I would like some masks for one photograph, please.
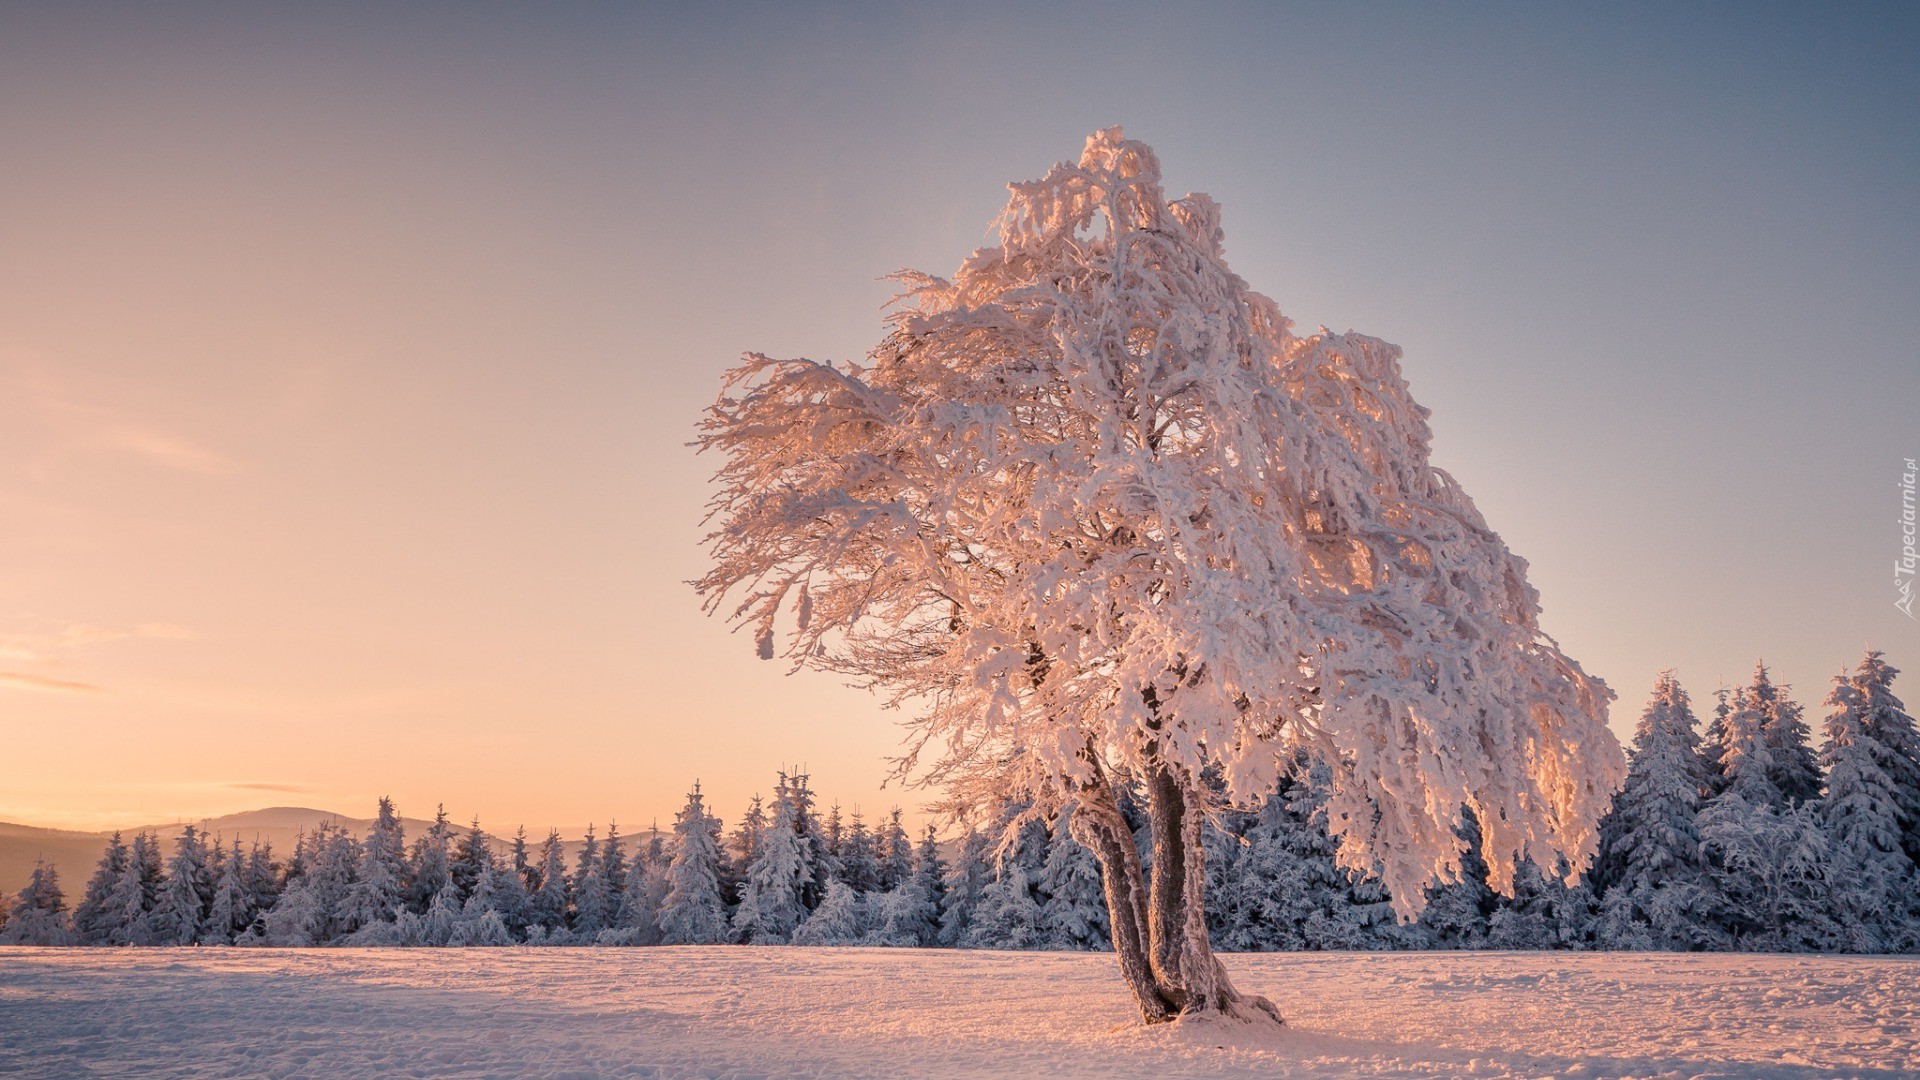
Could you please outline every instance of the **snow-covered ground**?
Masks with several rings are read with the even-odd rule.
[[[42,1076],[313,1076],[972,1077],[1431,1076],[1888,1077],[1920,1074],[1920,961],[1846,957],[1496,953],[1236,955],[1226,959],[1240,986],[1269,995],[1290,1019],[1290,1031],[1252,1036],[1234,1026],[1138,1029],[1110,955],[846,949],[714,947],[635,949],[233,950],[0,950],[0,1072]]]

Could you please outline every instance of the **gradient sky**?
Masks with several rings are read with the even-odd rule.
[[[382,792],[419,817],[437,802],[495,826],[668,821],[695,776],[730,820],[781,765],[805,764],[820,794],[876,813],[926,794],[880,787],[898,719],[825,675],[790,676],[698,611],[699,520],[711,466],[684,446],[723,372],[743,350],[849,360],[879,340],[887,272],[905,265],[945,274],[983,242],[1009,181],[1034,177],[1113,123],[1159,150],[1172,194],[1202,189],[1222,201],[1232,266],[1297,320],[1399,342],[1415,396],[1433,410],[1437,455],[1532,570],[1550,633],[1619,692],[1614,728],[1629,732],[1659,668],[1673,665],[1698,701],[1764,656],[1816,712],[1829,677],[1870,643],[1920,669],[1920,627],[1892,607],[1900,459],[1919,454],[1920,10],[1912,6],[1373,5],[1064,7],[716,5],[350,6],[0,6],[0,819],[96,828],[293,802],[366,814]]]

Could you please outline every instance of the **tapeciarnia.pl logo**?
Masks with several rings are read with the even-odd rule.
[[[1896,607],[1912,618],[1919,620],[1914,611],[1914,595],[1913,591],[1917,557],[1916,550],[1916,474],[1920,472],[1915,459],[1904,459],[1904,470],[1901,477],[1902,508],[1900,522],[1902,537],[1901,557],[1895,562]]]

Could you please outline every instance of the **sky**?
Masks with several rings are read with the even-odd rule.
[[[647,5],[10,5],[0,7],[0,769],[0,820],[97,829],[291,803],[368,815],[377,797],[498,827],[669,822],[693,780],[729,821],[783,768],[808,770],[821,797],[874,816],[934,794],[884,783],[902,719],[827,674],[790,674],[698,607],[703,507],[713,466],[686,446],[724,371],[745,351],[855,361],[880,339],[891,270],[950,271],[989,235],[1009,181],[1034,178],[1116,123],[1158,150],[1171,194],[1205,190],[1222,203],[1230,264],[1299,324],[1370,333],[1400,344],[1414,396],[1433,410],[1436,455],[1530,568],[1550,634],[1617,692],[1613,728],[1627,736],[1660,668],[1674,667],[1699,704],[1764,658],[1816,716],[1829,679],[1871,645],[1920,670],[1920,625],[1893,608],[1902,460],[1920,455],[1920,65],[1920,9],[1901,5]]]

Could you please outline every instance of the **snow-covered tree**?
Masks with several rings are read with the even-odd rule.
[[[833,867],[832,877],[843,881],[844,867],[842,859],[846,837],[846,822],[840,805],[837,801],[830,805],[827,815],[822,822],[822,844],[826,855]]]
[[[123,913],[114,909],[111,899],[114,890],[127,868],[131,854],[119,831],[115,831],[85,887],[81,900],[74,908],[72,920],[77,942],[83,945],[106,945],[112,942],[115,930],[123,927]]]
[[[639,858],[629,864],[625,886],[621,891],[615,922],[615,931],[619,936],[617,943],[631,945],[662,945],[661,915],[671,886],[667,865],[649,858]],[[719,920],[721,931],[714,941],[725,941],[723,912]]]
[[[1833,936],[1827,912],[1827,882],[1823,872],[1828,859],[1828,842],[1811,806],[1785,807],[1747,800],[1737,782],[1703,809],[1698,821],[1709,889],[1697,912],[1707,923],[1734,937],[1738,948],[1759,951],[1811,951]]]
[[[213,944],[230,944],[250,928],[257,914],[252,893],[246,880],[246,861],[240,852],[239,841],[236,837],[223,858],[214,882],[213,891],[200,935],[201,941]]]
[[[611,902],[616,913],[622,899],[629,876],[629,865],[624,839],[620,834],[617,821],[609,824],[601,855],[602,873],[608,883]]]
[[[762,797],[755,794],[737,829],[728,837],[726,852],[728,857],[723,865],[722,876],[723,895],[730,906],[738,903],[740,893],[744,887],[748,869],[758,858],[768,822]]]
[[[1770,778],[1790,806],[1802,806],[1818,798],[1821,790],[1821,776],[1801,705],[1789,697],[1790,686],[1772,684],[1762,663],[1756,667],[1755,683],[1748,689],[1756,702],[1764,703],[1765,715],[1764,729],[1771,758]]]
[[[729,938],[728,914],[720,890],[721,853],[718,848],[719,821],[706,812],[698,782],[688,794],[688,802],[676,817],[670,862],[667,870],[668,890],[660,903],[659,924],[662,944],[674,945],[722,943]]]
[[[1713,942],[1697,915],[1704,880],[1696,818],[1711,774],[1701,753],[1689,698],[1670,670],[1660,673],[1652,697],[1637,726],[1629,756],[1629,774],[1601,828],[1601,843],[1590,878],[1605,907],[1601,931],[1603,947],[1698,948]]]
[[[798,946],[836,946],[860,944],[866,936],[867,916],[861,897],[845,883],[836,879],[829,882],[822,903],[793,933],[791,943]]]
[[[405,904],[404,890],[408,873],[403,826],[390,798],[382,796],[379,800],[376,819],[361,847],[361,859],[357,879],[349,890],[343,915],[343,924],[348,933],[366,926],[393,922]]]
[[[1883,765],[1893,756],[1867,725],[1867,702],[1858,684],[1843,672],[1825,702],[1830,708],[1823,751],[1827,789],[1817,806],[1830,846],[1829,878],[1836,886],[1831,893],[1836,945],[1849,951],[1880,952],[1905,947],[1913,935],[1909,914],[1915,866],[1904,852],[1899,791]]]
[[[1775,685],[1763,661],[1758,663],[1751,683],[1734,691],[1727,714],[1717,720],[1719,770],[1726,788],[1738,787],[1743,799],[1751,804],[1765,803],[1778,808],[1804,805],[1819,796],[1820,776],[1801,706],[1786,695],[1789,688]],[[1770,793],[1758,785],[1762,779],[1772,789]]]
[[[405,895],[409,909],[423,916],[440,892],[451,882],[451,840],[453,832],[443,803],[437,807],[435,822],[416,840],[411,857]]]
[[[846,831],[838,854],[839,878],[857,893],[869,893],[881,888],[881,869],[876,853],[875,837],[868,828],[861,813],[856,810]]]
[[[1451,478],[1429,464],[1425,411],[1410,399],[1392,345],[1355,335],[1293,336],[1288,319],[1226,268],[1218,206],[1203,195],[1167,201],[1152,150],[1112,129],[1092,135],[1080,160],[1013,188],[996,246],[970,256],[951,281],[905,273],[906,301],[867,366],[747,358],[704,421],[702,448],[721,454],[711,572],[699,584],[711,608],[754,628],[762,656],[775,655],[775,627],[791,611],[790,660],[861,678],[917,712],[906,769],[937,753],[928,775],[978,804],[1013,791],[1043,804],[1074,800],[1101,862],[1119,965],[1148,1022],[1190,1012],[1271,1013],[1233,991],[1205,936],[1203,822],[1215,797],[1201,777],[1217,767],[1232,801],[1263,799],[1298,748],[1332,768],[1329,820],[1348,866],[1380,869],[1404,915],[1416,913],[1424,882],[1458,871],[1462,808],[1474,808],[1488,833],[1493,885],[1509,886],[1516,856],[1585,862],[1595,822],[1623,766],[1605,722],[1606,691],[1543,634],[1524,562],[1509,553]],[[1152,827],[1151,882],[1118,807],[1118,787],[1138,783]]]
[[[526,889],[526,864],[527,854],[523,827],[519,832],[511,849],[508,863],[498,869],[489,901],[490,908],[498,914],[510,938],[516,939],[523,934],[534,917],[533,903]]]
[[[811,844],[798,825],[799,802],[793,797],[783,775],[772,819],[762,835],[757,856],[749,867],[732,923],[734,935],[740,941],[756,944],[785,944],[809,913],[803,899],[812,883]]]
[[[1903,828],[1903,846],[1910,861],[1920,866],[1920,732],[1916,732],[1915,721],[1890,688],[1899,671],[1886,663],[1881,652],[1869,649],[1850,678],[1861,699],[1862,727],[1885,754],[1879,763],[1893,786]]]
[[[1045,945],[1049,949],[1102,950],[1109,948],[1108,918],[1098,862],[1090,851],[1071,836],[1072,809],[1068,806],[1054,822],[1038,886],[1043,902],[1042,923]]]
[[[573,931],[585,942],[593,942],[602,930],[613,928],[618,906],[606,875],[599,844],[591,824],[578,856],[572,886],[574,909],[572,923]]]
[[[461,922],[464,906],[457,887],[449,880],[434,897],[428,906],[427,912],[419,918],[413,939],[404,944],[440,947],[448,945],[452,939],[455,927]]]
[[[454,947],[493,947],[510,945],[515,940],[497,903],[503,890],[510,887],[507,882],[517,882],[518,876],[509,870],[502,870],[489,863],[481,868],[470,889],[458,919],[450,931],[447,944]]]
[[[1043,908],[1033,895],[1032,882],[1025,867],[1015,858],[1002,860],[999,873],[985,887],[971,920],[964,943],[969,948],[1025,950],[1048,948]]]
[[[208,874],[206,848],[196,827],[189,822],[175,840],[174,854],[167,860],[165,881],[161,888],[152,916],[153,933],[157,944],[191,945],[196,943],[212,897],[213,883]]]
[[[878,839],[879,875],[879,891],[892,890],[910,877],[913,871],[914,852],[912,842],[905,829],[902,820],[902,811],[897,807],[892,810],[886,823],[880,830]]]
[[[834,868],[827,853],[814,806],[815,795],[810,786],[810,777],[806,774],[781,772],[775,801],[788,804],[797,848],[806,870],[805,878],[800,890],[801,902],[810,911],[824,899],[825,888]]]
[[[948,947],[962,947],[970,929],[973,916],[991,879],[991,868],[989,862],[990,840],[982,831],[970,828],[962,839],[956,858],[948,869],[944,884],[944,896],[940,911],[940,927],[938,944]]]
[[[1464,850],[1454,876],[1430,886],[1419,925],[1426,933],[1429,947],[1445,949],[1471,949],[1487,945],[1488,921],[1495,909],[1495,893],[1491,886],[1485,834],[1478,817],[1469,811],[1458,828]]]
[[[449,877],[463,899],[471,896],[486,871],[497,867],[497,861],[493,850],[491,837],[482,829],[477,817],[472,820],[468,831],[462,835],[455,845],[449,868]]]
[[[1724,748],[1727,742],[1728,720],[1731,714],[1732,689],[1723,684],[1714,690],[1715,703],[1712,718],[1708,721],[1702,742],[1701,751],[1707,774],[1707,782],[1702,792],[1703,799],[1715,796],[1725,789],[1726,783],[1722,761]]]
[[[1412,932],[1397,925],[1386,889],[1376,880],[1339,865],[1336,845],[1326,827],[1325,795],[1331,773],[1301,756],[1281,786],[1243,826],[1214,898],[1216,930],[1222,943],[1233,950],[1268,950],[1383,949],[1403,946]]]
[[[1532,950],[1582,949],[1589,947],[1595,926],[1596,908],[1594,897],[1584,882],[1567,883],[1568,873],[1546,874],[1527,860],[1517,870],[1512,896],[1499,899],[1488,921],[1487,945],[1493,949]]]
[[[1759,693],[1752,687],[1743,688],[1733,694],[1731,704],[1720,724],[1720,742],[1715,749],[1720,780],[1715,800],[1727,794],[1736,794],[1750,806],[1785,807],[1787,798],[1773,780],[1776,770],[1773,749],[1766,730],[1772,708],[1773,689],[1769,682]],[[1763,667],[1755,678],[1757,682],[1764,680]]]
[[[53,864],[37,861],[28,883],[17,894],[0,931],[0,945],[58,946],[74,944],[74,934],[68,918],[64,894],[58,882],[58,872]]]
[[[542,844],[536,873],[537,881],[530,896],[532,917],[528,927],[539,926],[545,935],[566,932],[570,901],[562,842],[556,829],[550,829],[549,835]]]
[[[245,880],[253,901],[256,912],[265,912],[273,907],[281,895],[283,886],[282,867],[273,857],[272,842],[256,840],[250,845],[245,873]]]
[[[915,860],[896,885],[884,892],[870,897],[868,903],[869,929],[865,940],[867,944],[895,947],[929,947],[937,944],[939,935],[939,909],[936,887],[937,879],[929,866]]]
[[[328,821],[296,845],[296,863],[304,865],[304,872],[290,878],[278,902],[266,914],[264,922],[266,943],[277,946],[304,947],[323,945],[346,933],[347,899],[355,880],[360,859],[360,843],[350,833]]]

